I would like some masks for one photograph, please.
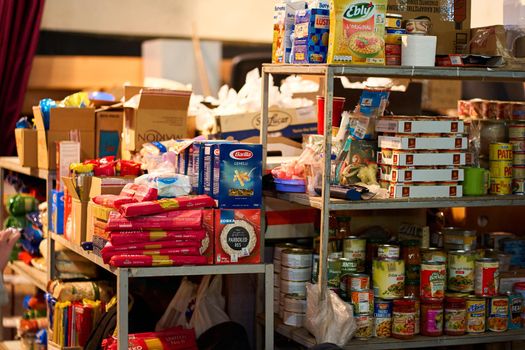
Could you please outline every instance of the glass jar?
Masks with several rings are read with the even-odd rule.
[[[443,333],[443,304],[441,300],[437,299],[429,299],[421,303],[421,334],[427,336],[441,336]]]
[[[466,302],[465,298],[451,297],[447,297],[445,301],[444,320],[445,318],[444,327],[444,333],[447,335],[464,335],[466,332]]]
[[[393,301],[392,333],[391,336],[398,339],[409,339],[414,337],[415,331],[416,314],[415,305],[415,299],[398,299]]]
[[[421,257],[420,252],[419,241],[415,240],[408,240],[402,242],[402,257],[405,262],[406,265],[419,265],[421,262]]]
[[[339,216],[337,217],[338,227],[338,232],[337,236],[339,239],[343,239],[348,236],[351,236],[351,217],[349,216]]]

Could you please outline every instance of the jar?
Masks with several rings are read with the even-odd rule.
[[[441,300],[437,299],[429,299],[421,303],[421,334],[427,336],[441,336],[443,333],[443,304]]]
[[[419,265],[421,262],[420,252],[419,241],[415,240],[408,240],[402,242],[402,257],[405,262],[406,265]]]
[[[391,336],[398,339],[408,339],[413,338],[415,331],[415,323],[416,315],[415,304],[415,300],[411,299],[399,299],[393,301],[392,333]]]
[[[337,216],[338,228],[338,232],[337,237],[341,239],[343,239],[346,237],[351,235],[351,229],[350,231],[351,221],[351,217],[349,216],[339,216],[338,218]]]
[[[420,282],[416,280],[406,280],[405,283],[405,296],[410,297],[414,297],[419,298],[420,294]]]
[[[444,320],[445,318],[444,327],[444,333],[447,335],[464,335],[466,331],[466,302],[465,298],[447,297],[445,301]]]

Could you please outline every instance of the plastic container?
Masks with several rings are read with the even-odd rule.
[[[274,178],[274,182],[276,187],[276,190],[280,192],[301,193],[305,193],[306,191],[306,184],[305,180],[298,179],[296,180],[286,180],[282,179]]]
[[[421,305],[421,327],[420,331],[422,335],[429,336],[441,336],[443,333],[443,301],[436,299],[431,299],[424,301]]]

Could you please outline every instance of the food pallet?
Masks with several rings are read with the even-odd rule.
[[[380,66],[370,66],[315,64],[264,64],[262,70],[262,88],[260,140],[264,150],[267,150],[269,95],[269,74],[285,74],[315,75],[323,77],[325,102],[324,107],[324,134],[325,140],[323,176],[322,184],[323,189],[330,186],[330,177],[332,142],[332,102],[334,95],[334,78],[340,76],[365,77],[383,77],[417,79],[439,79],[525,82],[525,71],[517,71],[487,68]],[[421,208],[481,207],[500,206],[525,206],[525,197],[513,195],[454,198],[439,198],[368,200],[354,202],[329,198],[329,191],[323,191],[321,197],[312,197],[305,194],[279,193],[276,197],[322,210],[321,211],[319,281],[323,292],[327,286],[328,232],[330,211],[345,210],[408,209]],[[412,348],[444,345],[471,344],[520,340],[525,340],[525,330],[497,333],[486,333],[479,336],[455,337],[446,336],[440,337],[417,337],[409,341],[401,341],[389,338],[382,340],[373,339],[366,341],[352,340],[345,348],[376,349]],[[315,345],[315,340],[305,329],[290,327],[276,321],[276,331],[306,346]],[[297,340],[292,330],[303,333]],[[263,166],[266,167],[266,155],[263,151]],[[300,342],[310,335],[310,341]],[[281,331],[290,328],[290,332]]]

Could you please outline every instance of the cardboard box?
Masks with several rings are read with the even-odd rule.
[[[110,208],[104,207],[93,202],[89,202],[87,208],[86,236],[86,242],[93,242],[93,237],[97,230],[97,224],[105,223],[106,225],[109,218],[110,213],[115,210]]]
[[[444,181],[446,182],[451,181],[464,181],[464,170],[460,168],[433,169],[429,168],[401,168],[383,165],[379,165],[379,169],[380,179],[385,181],[401,183],[408,182],[429,182]]]
[[[15,133],[16,147],[19,161],[21,166],[28,167],[38,167],[37,148],[37,131],[33,129],[24,129],[16,128]]]
[[[464,126],[464,122],[459,120],[432,120],[432,117],[428,117],[428,120],[406,118],[402,119],[386,118],[381,118],[376,121],[376,127],[375,125],[376,132],[409,134],[428,133],[452,133],[456,134],[465,132]]]
[[[378,136],[378,144],[380,148],[396,149],[403,150],[415,149],[420,150],[458,150],[467,149],[468,145],[468,141],[466,137],[420,137]]]
[[[130,86],[126,86],[124,91],[126,102],[124,105],[125,109],[125,119],[123,136],[124,148],[128,151],[140,151],[143,143],[173,139],[181,139],[187,137],[187,113],[191,92],[187,91],[179,91],[163,89],[152,89]]]
[[[293,48],[291,55],[291,63],[299,64],[316,63],[326,63],[328,48],[328,35],[330,27],[330,12],[328,9],[312,8],[310,9],[295,11],[295,22]],[[317,40],[312,39],[315,36]]]
[[[475,28],[471,30],[470,53],[475,54],[490,56],[517,57],[525,57],[525,41],[523,37],[523,29],[519,26],[492,25],[487,27]]]
[[[64,192],[55,190],[51,190],[51,220],[48,225],[49,230],[57,234],[63,234],[64,222]]]
[[[96,196],[106,194],[110,194],[119,195],[122,190],[126,184],[134,182],[134,177],[92,177],[90,190],[89,191],[89,198],[91,199]]]
[[[82,177],[81,182],[82,189],[78,188],[74,179],[69,177],[63,177],[62,179],[68,191],[72,198],[71,215],[72,229],[71,236],[66,236],[65,238],[76,244],[80,245],[81,243],[86,241],[87,215],[87,209],[89,201],[89,196],[92,177]]]
[[[430,34],[437,36],[437,54],[463,53],[469,41],[471,2],[470,0],[454,0],[450,6],[445,6],[439,1],[426,2],[423,4],[413,4],[403,0],[388,0],[387,13],[394,13],[401,14],[405,20],[412,19],[422,16],[430,18],[432,25]]]
[[[95,153],[97,158],[108,156],[114,156],[117,158],[121,158],[121,142],[124,123],[124,110],[122,104],[111,106],[95,110]]]
[[[274,137],[300,138],[305,134],[313,134],[317,133],[317,121],[316,106],[291,109],[270,108],[269,112],[268,125],[268,132],[269,136]],[[241,114],[222,116],[216,116],[216,129],[214,132],[216,136],[223,139],[230,138],[241,141],[251,137],[260,135],[260,127],[261,117],[260,112],[254,112]]]
[[[261,234],[261,209],[215,209],[215,232],[214,236],[215,242],[215,264],[256,264],[261,262],[260,248]]]
[[[379,150],[377,160],[378,164],[386,165],[409,166],[460,166],[465,165],[466,153],[460,152],[442,152],[438,153],[420,152],[409,152],[394,150]]]
[[[453,197],[462,197],[462,185],[453,184],[433,185],[408,185],[392,183],[388,185],[389,198],[430,198]]]
[[[38,153],[38,167],[42,169],[47,169],[54,170],[57,164],[56,157],[56,142],[71,140],[71,134],[77,131],[81,145],[80,159],[83,161],[87,159],[93,159],[95,155],[95,118],[94,109],[90,108],[52,108],[50,111],[50,121],[49,130],[45,131],[44,120],[39,107],[33,107],[34,118],[37,131]]]
[[[65,177],[69,176],[69,168],[71,163],[80,163],[80,143],[75,141],[61,141],[56,144],[57,150],[57,172],[56,176],[57,180],[57,190],[62,191],[64,190],[64,185],[61,177]]]

